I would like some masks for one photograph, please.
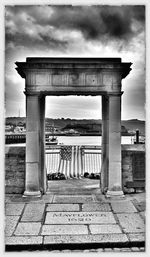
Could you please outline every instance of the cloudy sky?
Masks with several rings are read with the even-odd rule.
[[[15,61],[25,61],[27,57],[48,57],[52,56],[79,57],[121,57],[123,62],[133,62],[132,70],[128,76],[122,81],[122,89],[124,93],[122,97],[122,119],[133,119],[131,118],[145,119],[145,11],[144,6],[131,6],[127,5],[121,6],[103,6],[99,5],[95,6],[47,6],[43,5],[39,6],[21,6],[6,6],[5,11],[5,96],[6,116],[20,116],[25,116],[25,95],[23,94],[25,81],[19,75],[15,69]],[[59,118],[59,117],[70,118],[101,118],[101,96],[92,97],[76,96],[54,97],[50,96],[46,98],[46,117]]]

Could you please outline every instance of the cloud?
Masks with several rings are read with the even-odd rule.
[[[144,20],[145,14],[144,16],[145,9],[144,11],[144,6],[88,6],[78,6],[74,7],[70,6],[54,6],[52,9],[53,11],[49,17],[42,19],[37,18],[33,13],[35,22],[43,25],[48,24],[57,28],[67,29],[76,29],[82,32],[85,38],[91,40],[98,40],[105,36],[109,38],[121,39],[125,39],[131,36],[133,32],[132,26],[133,20],[139,23],[144,24]]]
[[[45,49],[49,48],[53,49],[64,49],[67,43],[65,40],[57,38],[57,37],[53,28],[48,24],[43,27],[43,26],[37,24],[37,22],[35,25],[35,19],[37,15],[37,10],[39,10],[38,6],[36,8],[28,6],[26,7],[19,7],[13,6],[15,7],[10,7],[6,8],[6,33],[5,37],[6,41],[6,50],[8,51],[10,47],[14,46],[15,47],[20,47],[20,46],[31,50],[32,49],[36,48],[40,50],[41,48]],[[46,13],[42,11],[42,15],[41,16],[45,14]],[[42,10],[46,10],[44,9],[42,8]],[[40,13],[39,16],[40,18]]]
[[[18,75],[15,69],[15,61],[25,61],[26,56],[62,56],[66,57],[70,56],[91,57],[121,57],[123,62],[133,62],[132,70],[125,80],[122,81],[124,93],[123,96],[123,108],[127,115],[134,112],[138,116],[139,108],[143,109],[145,87],[145,72],[144,74],[145,65],[145,10],[144,6],[127,5],[123,6],[105,6],[101,5],[95,6],[49,6],[43,5],[25,6],[22,5],[18,6],[6,6],[5,24],[6,52],[5,50],[6,66],[6,75],[10,74],[6,78],[6,86],[7,108],[9,114],[19,107],[15,104],[15,100],[24,106],[23,90],[25,81]],[[53,112],[54,117],[59,115],[67,117],[67,112],[70,117],[75,115],[79,118],[84,115],[87,117],[90,112],[92,117],[99,117],[99,106],[97,113],[95,107],[99,105],[99,101],[95,99],[90,102],[88,97],[85,101],[79,101],[70,97],[70,100],[65,98],[65,102],[54,99],[53,107],[49,110]],[[133,104],[137,107],[133,110]],[[135,111],[138,107],[138,112]]]
[[[116,40],[123,43],[123,45],[133,38],[143,30],[144,22],[145,22],[144,15],[145,11],[144,6],[125,6],[56,6],[15,6],[6,8],[6,41],[8,44],[14,40],[16,45],[26,45],[26,47],[32,47],[35,45],[44,47],[59,48],[66,48],[70,40],[69,36],[64,38],[63,37],[63,31],[68,31],[68,35],[72,31],[77,31],[81,33],[85,40],[94,41],[99,41],[104,44],[110,41]],[[57,32],[57,31],[61,32],[61,40]]]

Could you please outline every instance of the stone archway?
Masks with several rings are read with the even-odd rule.
[[[93,96],[98,95],[102,95],[102,157],[101,182],[102,192],[106,193],[107,197],[116,195],[119,196],[123,195],[122,186],[121,161],[121,97],[122,93],[121,88],[121,81],[129,74],[131,63],[122,63],[120,58],[33,58],[26,58],[26,62],[16,62],[17,67],[16,69],[22,78],[25,78],[26,110],[26,165],[25,188],[24,196],[39,196],[46,192],[47,182],[45,164],[45,130],[44,126],[45,112],[45,96],[50,95],[58,96],[67,95],[89,95]]]

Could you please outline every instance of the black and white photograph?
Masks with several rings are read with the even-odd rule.
[[[114,253],[120,252],[129,253],[145,253],[147,248],[146,241],[146,234],[148,229],[146,225],[147,218],[146,213],[147,204],[146,187],[146,144],[147,82],[146,75],[147,71],[146,58],[147,44],[146,35],[148,6],[146,1],[128,2],[106,1],[101,1],[89,4],[81,1],[75,4],[69,3],[54,3],[50,1],[45,4],[33,2],[27,4],[21,3],[13,4],[8,1],[4,8],[4,142],[4,252],[23,252],[78,253],[101,253],[105,252]]]

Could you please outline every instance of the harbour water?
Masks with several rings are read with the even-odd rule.
[[[58,136],[57,139],[58,137],[58,142],[59,144],[72,145],[101,145],[102,139],[102,137],[100,136]],[[133,144],[133,137],[129,136],[122,136],[121,139],[121,144]]]
[[[102,137],[100,136],[57,136],[58,141],[58,145],[64,144],[65,145],[90,145],[101,146],[102,141]],[[121,144],[133,144],[133,136],[122,136],[121,139]],[[25,143],[12,143],[13,146],[25,146]],[[10,144],[9,145],[10,147]]]

